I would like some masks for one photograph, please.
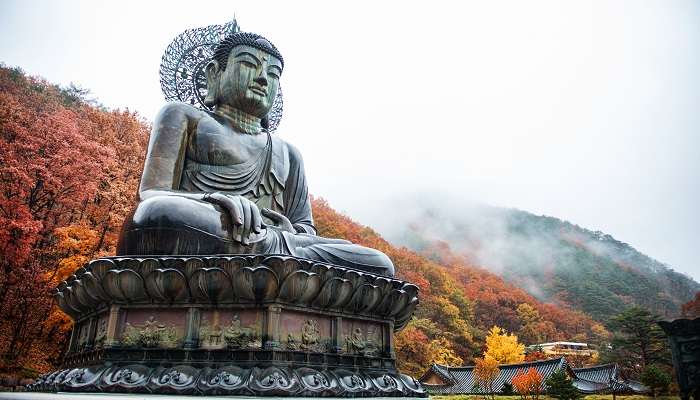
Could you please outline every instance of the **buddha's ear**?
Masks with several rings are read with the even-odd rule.
[[[219,64],[217,60],[212,60],[206,65],[205,70],[206,77],[207,81],[207,94],[204,100],[204,105],[211,107],[217,103],[218,99],[220,72],[221,72]]]

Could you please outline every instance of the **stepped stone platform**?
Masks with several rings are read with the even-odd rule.
[[[417,380],[397,372],[392,335],[408,323],[418,302],[418,288],[411,283],[375,274],[289,256],[237,255],[212,256],[112,257],[93,260],[57,287],[55,295],[58,305],[76,321],[63,368],[43,376],[27,388],[33,391],[94,393],[99,392],[148,394],[331,397],[427,397]]]

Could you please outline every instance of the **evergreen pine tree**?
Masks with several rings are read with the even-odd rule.
[[[503,387],[500,394],[502,395],[509,396],[515,395],[515,392],[512,384],[508,382],[504,382]]]
[[[561,369],[554,372],[546,381],[547,395],[558,400],[576,400],[583,397],[580,392],[576,389],[564,370]]]
[[[659,394],[663,393],[668,390],[668,386],[670,385],[671,381],[671,377],[661,369],[654,365],[649,365],[642,373],[640,378],[641,378],[642,383],[649,387],[654,398]]]

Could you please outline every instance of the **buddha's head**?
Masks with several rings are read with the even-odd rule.
[[[204,103],[210,107],[224,104],[262,119],[268,114],[276,96],[283,67],[283,60],[281,55],[274,45],[262,36],[253,33],[237,32],[230,35],[217,46],[213,58],[207,65],[205,69],[207,77],[207,96]]]

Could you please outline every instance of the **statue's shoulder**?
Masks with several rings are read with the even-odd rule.
[[[272,135],[273,147],[283,150],[287,157],[292,161],[301,162],[302,156],[298,149],[295,146],[276,135]]]
[[[158,121],[177,119],[185,118],[191,120],[198,120],[207,117],[207,113],[191,105],[180,102],[169,102],[164,105],[157,114],[156,119]]]

